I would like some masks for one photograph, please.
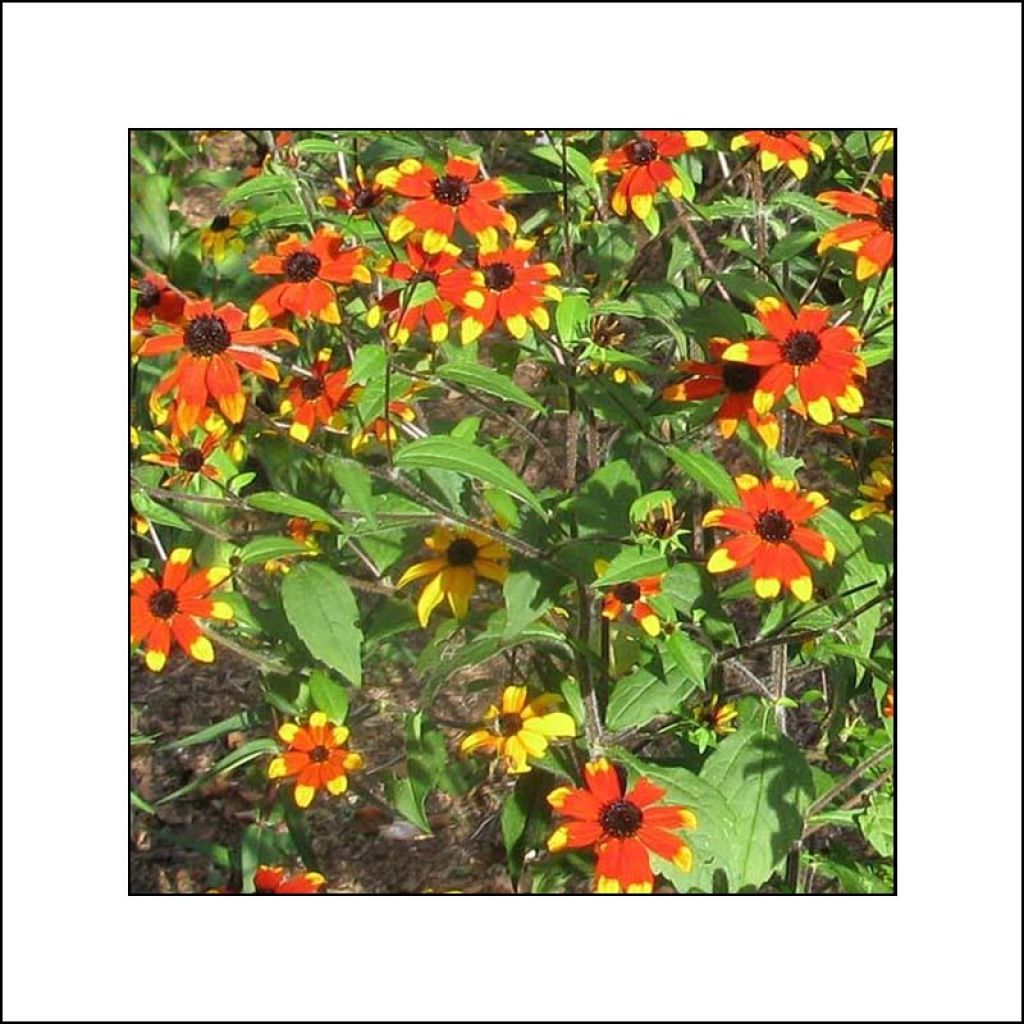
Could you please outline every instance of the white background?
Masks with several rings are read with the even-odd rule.
[[[208,4],[82,5],[4,4],[3,584],[4,1016],[6,1020],[258,1019],[449,1020],[1015,1020],[1020,1018],[1020,182],[1020,7],[1015,4]],[[896,898],[640,900],[385,897],[323,902],[158,899],[126,896],[124,551],[126,128],[322,124],[346,126],[740,125],[778,123],[899,128],[899,894]]]

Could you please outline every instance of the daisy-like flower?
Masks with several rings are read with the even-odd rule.
[[[256,274],[284,276],[285,281],[266,290],[255,301],[249,312],[249,326],[256,327],[287,312],[304,319],[313,316],[326,323],[337,324],[342,322],[333,284],[349,284],[354,280],[368,285],[371,280],[370,270],[362,263],[365,250],[360,246],[342,250],[343,237],[330,228],[320,228],[310,242],[304,243],[294,233],[276,246],[276,255],[262,254],[249,268]]]
[[[329,527],[324,523],[313,521],[303,517],[292,517],[287,520],[283,534],[305,547],[305,551],[283,557],[271,559],[264,563],[264,571],[271,574],[275,573],[286,574],[291,571],[291,567],[294,560],[301,555],[314,557],[320,554],[320,548],[315,534],[329,532]]]
[[[132,644],[146,645],[145,664],[152,672],[162,671],[170,652],[172,637],[189,656],[198,661],[208,663],[214,660],[214,648],[195,621],[195,617],[228,621],[234,617],[230,603],[212,599],[209,593],[231,575],[227,567],[213,567],[190,574],[192,551],[184,547],[171,551],[160,580],[142,570],[137,570],[132,577],[130,608],[130,632]]]
[[[475,589],[478,576],[503,584],[508,572],[509,551],[503,543],[475,530],[461,527],[455,528],[440,526],[424,541],[435,557],[410,565],[395,586],[400,589],[412,581],[431,576],[421,593],[416,607],[420,625],[427,628],[432,611],[446,598],[453,613],[458,620],[468,616],[469,600]]]
[[[887,689],[883,699],[882,710],[882,716],[890,718],[894,718],[894,688],[890,685]]]
[[[551,739],[576,737],[576,724],[567,713],[550,710],[560,702],[558,695],[546,694],[527,701],[527,688],[522,686],[509,686],[504,689],[500,708],[492,704],[483,715],[485,727],[466,736],[460,744],[460,753],[465,754],[480,752],[503,758],[510,773],[520,774],[532,770],[527,759],[543,757]]]
[[[814,592],[810,571],[798,549],[831,565],[835,556],[835,548],[832,542],[804,524],[827,505],[827,500],[817,491],[799,494],[796,482],[776,476],[763,483],[750,474],[735,477],[742,507],[714,507],[704,516],[703,525],[730,531],[737,535],[716,546],[710,555],[707,566],[709,572],[718,573],[750,567],[756,594],[762,598],[776,598],[784,585],[799,601],[808,601]]]
[[[690,377],[663,389],[662,396],[666,401],[679,402],[703,399],[721,395],[722,401],[714,415],[722,438],[731,438],[736,432],[740,419],[744,417],[769,448],[776,449],[781,432],[776,417],[769,413],[763,415],[754,408],[754,395],[766,370],[759,366],[724,361],[721,356],[732,344],[727,339],[712,338],[709,346],[714,362],[684,361],[676,368]]]
[[[163,485],[169,487],[190,482],[197,473],[211,480],[218,480],[221,475],[219,470],[207,461],[219,445],[219,438],[213,434],[208,434],[197,445],[175,437],[168,438],[165,434],[158,430],[153,435],[160,446],[161,451],[142,455],[142,461],[161,465],[174,471],[164,478]]]
[[[132,321],[133,328],[137,331],[145,331],[156,321],[174,326],[179,323],[185,306],[185,299],[181,292],[171,287],[166,277],[152,272],[147,272],[141,279],[131,281],[129,285],[137,291],[136,306]]]
[[[871,500],[850,511],[850,518],[855,521],[861,521],[877,514],[890,520],[894,517],[895,505],[895,493],[893,475],[893,463],[891,457],[882,457],[871,462],[871,477],[870,482],[859,486],[859,492]]]
[[[805,137],[806,133],[789,129],[775,129],[771,130],[748,130],[734,137],[731,143],[732,152],[752,145],[758,150],[761,168],[765,171],[773,169],[781,164],[785,164],[798,179],[802,179],[807,175],[809,167],[808,155],[820,161],[824,156],[824,151],[820,144]]]
[[[642,221],[650,214],[658,188],[664,187],[672,197],[679,198],[683,193],[683,184],[668,159],[677,157],[693,149],[708,145],[707,132],[696,130],[678,131],[642,130],[635,139],[594,161],[593,170],[599,173],[609,171],[623,173],[611,196],[612,209],[620,216],[626,216],[629,210]]]
[[[634,529],[639,533],[652,538],[659,542],[669,543],[674,540],[683,528],[684,524],[682,519],[676,515],[673,500],[669,497],[661,501],[658,506],[649,509],[643,519],[634,522]]]
[[[241,422],[245,411],[246,397],[241,387],[238,366],[276,382],[279,376],[276,364],[259,353],[248,350],[248,346],[265,346],[280,342],[298,345],[298,340],[291,332],[275,328],[243,331],[245,317],[241,310],[229,303],[215,309],[209,299],[186,303],[182,330],[149,338],[139,351],[142,356],[155,356],[184,349],[175,368],[153,389],[150,402],[158,407],[164,395],[174,390],[176,396],[175,415],[177,429],[186,435],[192,430],[211,396],[216,400],[225,417],[232,423]]]
[[[404,160],[396,167],[385,168],[376,175],[375,183],[414,201],[406,204],[387,226],[390,241],[399,241],[415,230],[423,231],[423,249],[429,253],[440,252],[453,234],[456,222],[477,239],[481,249],[497,249],[499,227],[511,236],[516,230],[515,217],[493,205],[508,196],[508,190],[499,179],[482,179],[482,166],[471,159],[454,157],[448,160],[443,176],[414,158]]]
[[[766,415],[791,385],[795,385],[802,405],[817,424],[830,424],[834,418],[833,406],[850,415],[859,412],[863,406],[863,396],[854,379],[866,377],[865,363],[854,351],[863,342],[859,332],[852,326],[828,326],[830,311],[824,306],[803,306],[796,317],[780,299],[769,296],[757,301],[754,309],[771,338],[732,342],[722,353],[723,361],[765,368],[753,394],[752,406],[759,415]]]
[[[309,807],[318,789],[326,789],[329,794],[336,796],[345,792],[348,787],[347,774],[362,767],[363,758],[345,746],[350,731],[343,725],[329,725],[327,717],[323,712],[317,711],[310,715],[307,725],[301,726],[293,722],[284,723],[278,730],[278,738],[288,747],[282,754],[271,761],[267,770],[270,780],[295,777],[294,798],[296,805],[302,808]]]
[[[398,426],[415,422],[416,412],[408,402],[398,399],[389,402],[389,415],[375,418],[368,424],[353,431],[350,443],[350,449],[353,454],[370,445],[375,441],[384,447],[393,448],[398,442]]]
[[[356,166],[356,184],[350,183],[343,178],[335,177],[336,192],[320,197],[319,203],[327,208],[336,209],[353,216],[365,216],[382,201],[385,195],[383,188],[373,183],[367,183],[361,166]]]
[[[698,705],[694,710],[694,718],[696,722],[713,732],[718,736],[723,736],[736,731],[736,727],[733,723],[738,716],[738,709],[731,703],[719,703],[719,697],[716,693],[706,703]]]
[[[317,872],[309,872],[288,877],[284,868],[261,865],[253,875],[254,895],[297,895],[320,894],[326,882],[324,876]]]
[[[307,442],[317,422],[338,427],[342,424],[342,407],[355,396],[359,389],[349,382],[350,371],[347,367],[328,373],[333,351],[327,347],[320,349],[311,368],[311,376],[292,376],[283,383],[288,392],[280,406],[280,414],[291,416],[293,421],[289,429],[290,436],[301,442]]]
[[[896,209],[894,177],[887,173],[882,175],[880,186],[881,200],[865,194],[839,190],[822,192],[817,197],[818,201],[829,207],[858,218],[831,229],[823,235],[817,248],[819,255],[834,246],[857,254],[855,276],[859,282],[885,270],[890,264],[893,256]]]
[[[657,614],[646,599],[660,594],[663,576],[654,576],[615,584],[604,596],[602,606],[602,617],[611,621],[618,620],[624,611],[629,613],[647,634],[653,637],[661,633],[661,623]],[[600,577],[605,574],[610,563],[602,558],[594,561],[594,568],[600,584]]]
[[[551,807],[569,820],[556,829],[546,844],[551,852],[594,846],[597,854],[596,889],[598,893],[651,893],[654,880],[649,857],[650,853],[669,861],[682,871],[691,871],[693,853],[681,838],[672,833],[678,828],[697,828],[697,818],[691,810],[677,805],[657,805],[667,792],[642,776],[624,796],[619,770],[602,757],[584,767],[584,788],[559,787],[549,794],[547,800]]]
[[[230,214],[222,213],[217,214],[206,228],[203,228],[200,234],[200,247],[204,256],[211,257],[217,263],[221,262],[232,253],[242,253],[245,248],[245,242],[241,236],[240,229],[254,220],[255,214],[249,211],[239,210]]]
[[[520,339],[526,335],[528,318],[543,331],[550,327],[550,317],[542,302],[546,300],[561,301],[562,293],[555,285],[544,283],[560,275],[559,267],[552,263],[532,264],[528,262],[535,243],[525,239],[518,239],[507,249],[478,253],[478,268],[474,270],[454,271],[453,276],[460,275],[461,295],[457,301],[464,314],[461,326],[461,342],[466,345],[477,339],[500,318],[513,338]]]

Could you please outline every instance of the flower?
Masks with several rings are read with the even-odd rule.
[[[894,147],[894,130],[889,129],[882,131],[872,144],[871,151],[873,154],[877,155]]]
[[[447,162],[443,176],[414,158],[404,160],[396,167],[386,168],[378,173],[375,180],[377,184],[411,199],[388,224],[388,239],[398,241],[415,230],[423,231],[423,249],[428,253],[440,252],[453,234],[456,221],[468,232],[475,236],[482,249],[496,249],[498,244],[497,228],[501,226],[510,236],[516,231],[516,221],[512,215],[492,205],[509,194],[507,188],[497,179],[480,180],[483,167],[477,162],[466,158],[454,157]]]
[[[242,329],[245,318],[241,310],[229,303],[215,309],[209,299],[186,303],[181,331],[149,338],[139,351],[142,356],[152,356],[184,349],[175,368],[152,390],[150,403],[159,407],[162,396],[172,390],[176,391],[175,421],[182,434],[188,434],[196,424],[210,396],[216,400],[225,417],[232,423],[240,422],[245,412],[246,402],[237,367],[254,372],[275,382],[279,378],[276,364],[259,354],[237,346],[265,346],[281,341],[297,345],[298,339],[289,331],[273,328],[246,331]]]
[[[208,227],[202,229],[200,236],[200,247],[204,256],[212,256],[214,262],[220,262],[232,252],[241,253],[245,248],[245,243],[240,234],[240,229],[255,219],[255,214],[249,211],[239,210],[231,214],[221,213],[215,216]]]
[[[884,694],[881,712],[884,717],[890,718],[894,718],[894,688],[890,685]]]
[[[329,527],[325,523],[312,521],[303,517],[289,517],[282,534],[304,547],[305,551],[297,552],[293,555],[285,555],[278,558],[272,558],[265,562],[263,567],[265,572],[285,574],[291,571],[291,565],[295,558],[302,556],[314,557],[320,554],[320,547],[314,534],[329,532]]]
[[[292,416],[293,421],[289,430],[290,436],[303,443],[308,440],[317,422],[340,426],[340,408],[358,392],[357,386],[349,383],[350,371],[347,366],[329,374],[328,369],[332,356],[332,348],[320,349],[312,366],[310,376],[292,376],[283,383],[288,392],[280,407],[280,414]]]
[[[363,216],[368,214],[372,208],[383,200],[385,193],[381,187],[373,183],[367,184],[361,166],[356,166],[356,184],[352,185],[342,177],[334,177],[337,188],[336,192],[320,197],[319,203],[326,207],[339,210],[353,216]]]
[[[833,421],[833,406],[853,415],[863,407],[863,395],[854,382],[855,377],[866,378],[865,362],[853,351],[863,342],[856,328],[848,326],[827,326],[830,312],[825,306],[802,306],[796,318],[781,300],[769,296],[756,301],[755,308],[759,319],[771,336],[767,339],[733,342],[722,353],[722,360],[766,368],[753,394],[752,406],[759,415],[767,414],[791,385],[795,385],[805,410],[816,423],[827,424]]]
[[[895,510],[895,494],[893,476],[893,463],[891,457],[881,457],[871,462],[871,482],[859,486],[860,493],[871,499],[868,503],[862,504],[851,511],[850,518],[855,521],[861,521],[876,515],[882,516],[891,520]]]
[[[417,613],[421,626],[426,627],[434,609],[446,598],[453,613],[458,620],[468,616],[469,600],[475,589],[478,575],[502,584],[507,577],[509,553],[504,544],[476,530],[461,527],[451,528],[440,526],[425,540],[425,545],[435,553],[435,557],[411,565],[403,574],[395,587],[400,588],[413,581],[428,576],[432,577],[421,592],[417,606]]]
[[[374,440],[387,447],[393,447],[397,442],[398,436],[394,421],[395,417],[402,423],[412,423],[415,419],[415,411],[408,403],[401,400],[392,400],[388,405],[389,417],[377,417],[364,427],[354,430],[351,437],[350,446],[352,453],[356,453]]]
[[[292,722],[285,722],[278,730],[278,737],[288,747],[283,753],[271,761],[268,768],[268,778],[274,779],[295,777],[294,799],[297,806],[304,809],[310,805],[318,789],[326,789],[329,794],[338,796],[348,789],[347,773],[362,768],[364,758],[344,747],[350,731],[343,725],[328,725],[327,717],[321,710],[311,714],[305,727]]]
[[[881,200],[865,194],[839,190],[822,192],[817,197],[818,201],[831,208],[862,219],[849,221],[827,231],[822,237],[817,248],[819,255],[834,246],[857,253],[855,272],[857,281],[864,280],[885,270],[890,264],[893,257],[896,207],[893,175],[887,173],[882,175],[880,186]]]
[[[177,548],[172,551],[165,565],[161,581],[140,569],[133,573],[130,604],[130,635],[132,644],[146,644],[145,664],[152,672],[162,671],[170,652],[172,634],[179,646],[195,660],[207,663],[214,661],[214,648],[196,622],[194,616],[227,621],[233,619],[233,608],[226,602],[209,598],[209,593],[231,575],[227,567],[212,567],[189,574],[193,552],[187,548]]]
[[[147,330],[155,321],[173,325],[179,324],[185,305],[184,294],[172,287],[165,276],[148,271],[140,280],[130,281],[130,286],[137,291],[136,306],[132,321],[133,328],[138,331]]]
[[[526,335],[528,318],[544,331],[550,327],[549,314],[542,304],[545,299],[561,301],[561,292],[556,286],[543,283],[561,274],[558,267],[550,262],[531,265],[527,262],[535,243],[525,239],[518,239],[507,249],[478,253],[478,269],[459,271],[462,293],[457,302],[465,314],[461,324],[461,342],[468,345],[491,327],[498,316],[512,336],[519,340]]]
[[[592,319],[590,330],[591,344],[583,355],[588,360],[587,369],[589,373],[609,375],[616,384],[630,383],[635,385],[643,380],[640,375],[632,366],[640,364],[631,357],[614,350],[620,348],[628,336],[617,317],[610,315],[598,315]]]
[[[648,508],[642,518],[637,519],[636,505],[631,515],[635,519],[634,528],[638,533],[650,537],[659,542],[672,543],[683,530],[683,519],[677,516],[672,498],[668,495],[656,505]]]
[[[716,693],[706,703],[698,705],[694,710],[694,717],[697,723],[705,727],[719,736],[735,732],[736,728],[732,723],[738,716],[738,709],[731,703],[719,703],[719,697]]]
[[[560,702],[558,695],[546,694],[527,702],[527,688],[523,686],[508,686],[503,691],[500,709],[492,704],[483,715],[486,728],[469,733],[460,743],[460,752],[464,754],[481,751],[504,758],[509,772],[518,774],[530,771],[528,757],[543,758],[551,738],[576,737],[576,725],[571,716],[563,712],[548,710]]]
[[[190,444],[183,444],[180,438],[169,438],[157,429],[153,434],[160,446],[162,451],[142,455],[140,460],[168,467],[177,471],[165,477],[163,484],[167,487],[188,483],[197,473],[211,480],[220,479],[220,471],[207,460],[218,446],[219,437],[209,433],[198,445]]]
[[[333,284],[348,284],[355,280],[367,284],[371,281],[370,271],[362,262],[365,250],[360,246],[342,250],[343,238],[331,228],[320,228],[309,243],[303,243],[294,233],[276,246],[274,255],[263,254],[249,266],[253,273],[286,277],[285,281],[271,287],[258,296],[249,312],[249,326],[256,327],[288,311],[303,319],[313,316],[326,323],[339,324],[341,319]]]
[[[766,371],[762,367],[723,361],[721,356],[731,344],[726,338],[712,338],[709,346],[714,362],[684,361],[676,368],[681,372],[690,375],[689,379],[670,385],[663,390],[662,396],[666,401],[679,402],[702,399],[722,395],[722,400],[715,414],[720,434],[727,439],[735,435],[741,416],[745,418],[769,448],[775,449],[779,443],[780,430],[777,418],[769,413],[762,415],[753,406],[754,395]]]
[[[254,895],[298,895],[319,894],[326,882],[325,877],[317,872],[307,872],[287,879],[284,867],[273,867],[261,865],[255,872],[253,877]]]
[[[708,572],[719,573],[751,566],[755,592],[761,598],[775,598],[784,584],[799,601],[809,601],[813,588],[810,571],[796,548],[831,565],[836,554],[833,542],[803,524],[827,505],[827,500],[816,490],[800,495],[795,481],[775,476],[763,483],[750,474],[735,477],[742,507],[714,507],[704,516],[703,525],[731,531],[737,535],[720,544],[712,551],[707,564]]]
[[[763,171],[771,170],[783,162],[797,178],[802,179],[807,175],[809,166],[807,158],[809,153],[819,160],[824,157],[824,151],[820,144],[804,137],[805,133],[788,129],[777,129],[773,130],[747,130],[733,138],[731,145],[733,151],[752,145],[759,151],[760,165]]]
[[[634,140],[598,158],[592,165],[595,172],[623,172],[611,196],[612,209],[620,216],[626,216],[629,209],[641,220],[645,220],[652,210],[654,196],[663,185],[671,196],[678,198],[683,195],[683,183],[667,159],[679,156],[695,148],[708,145],[708,136],[704,131],[694,130],[680,131],[642,130]]]
[[[603,596],[602,617],[613,621],[618,619],[624,610],[629,610],[633,617],[648,635],[657,636],[661,631],[661,624],[657,614],[644,598],[658,595],[661,591],[661,584],[663,577],[659,575],[616,584]],[[594,569],[599,579],[605,574],[610,563],[602,559],[594,561]]]
[[[692,853],[684,841],[672,833],[676,828],[697,828],[697,819],[693,812],[685,807],[669,805],[654,806],[667,792],[642,776],[623,797],[623,787],[618,770],[603,757],[584,766],[585,788],[560,787],[551,792],[547,799],[552,808],[571,820],[559,826],[547,842],[550,852],[594,846],[597,854],[596,887],[598,893],[650,893],[654,887],[649,852],[667,860],[683,871],[691,871]]]

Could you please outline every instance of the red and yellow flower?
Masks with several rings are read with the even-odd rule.
[[[596,887],[597,893],[651,893],[654,879],[650,862],[651,853],[670,862],[681,871],[691,871],[693,854],[683,839],[672,833],[679,828],[696,829],[697,821],[694,812],[680,805],[658,805],[667,792],[642,776],[624,796],[619,770],[603,757],[584,766],[584,788],[559,787],[548,795],[548,802],[554,810],[570,820],[559,826],[547,842],[551,852],[594,846],[597,855]]]
[[[602,606],[602,617],[611,621],[619,619],[623,612],[628,612],[649,636],[658,636],[661,631],[661,623],[657,614],[646,599],[660,594],[663,577],[659,575],[615,584],[604,596]],[[603,559],[595,560],[594,567],[599,583],[601,578],[606,572],[610,563]]]
[[[894,718],[894,688],[889,686],[884,695],[881,712],[884,717],[890,718]]]
[[[218,480],[221,475],[219,470],[209,462],[209,458],[218,447],[219,438],[213,434],[208,434],[198,443],[184,443],[182,439],[173,436],[169,438],[158,429],[153,435],[162,449],[158,452],[149,453],[141,456],[142,461],[161,465],[174,471],[164,479],[163,485],[167,487],[188,483],[197,474],[212,480]]]
[[[714,338],[709,342],[713,362],[685,361],[676,367],[681,372],[689,375],[689,379],[670,385],[663,390],[662,397],[668,401],[678,402],[703,399],[721,395],[723,399],[714,416],[721,436],[728,439],[734,436],[741,418],[745,418],[769,448],[776,449],[781,432],[776,417],[769,413],[763,415],[754,408],[754,395],[766,371],[759,366],[723,361],[722,355],[732,343],[726,339]]]
[[[266,290],[255,301],[249,312],[249,326],[256,327],[287,312],[304,319],[314,317],[326,323],[339,324],[341,320],[334,284],[349,284],[354,280],[368,285],[371,280],[370,270],[362,263],[365,251],[361,246],[343,249],[343,237],[332,229],[324,227],[318,230],[311,241],[304,243],[294,233],[274,247],[276,255],[264,254],[252,263],[250,268],[254,273],[284,277],[285,281]]]
[[[435,556],[410,566],[396,584],[397,589],[423,577],[432,577],[422,590],[417,605],[417,613],[421,626],[426,627],[435,608],[446,598],[453,614],[459,620],[468,616],[469,603],[479,576],[501,584],[507,578],[509,553],[505,545],[487,535],[468,528],[439,526],[424,542]]]
[[[891,457],[883,456],[873,461],[870,466],[871,474],[870,482],[859,486],[859,492],[869,498],[869,502],[862,504],[851,511],[850,518],[855,521],[861,521],[876,515],[889,519],[893,519],[895,508],[895,493],[893,475],[893,461]]]
[[[350,371],[347,367],[328,373],[333,350],[325,347],[319,350],[309,376],[292,376],[285,381],[286,395],[280,406],[280,414],[292,416],[292,422],[289,431],[290,436],[303,443],[309,440],[317,422],[338,427],[342,425],[342,407],[358,393],[358,387],[350,382]]]
[[[764,368],[753,395],[752,406],[759,415],[766,415],[791,386],[795,385],[803,407],[817,424],[830,424],[834,418],[833,406],[850,415],[859,412],[864,404],[863,395],[854,380],[866,378],[865,364],[855,351],[863,342],[859,332],[853,326],[828,326],[830,311],[825,306],[803,306],[796,317],[780,299],[771,296],[759,299],[755,305],[758,318],[771,336],[767,339],[756,339],[730,343],[721,355],[724,361]]]
[[[145,331],[155,322],[176,325],[180,322],[185,306],[185,297],[180,291],[172,287],[165,276],[148,271],[141,279],[131,281],[129,285],[137,291],[136,306],[131,325],[137,331]]]
[[[317,872],[308,872],[288,877],[284,868],[261,865],[253,875],[254,895],[297,895],[320,894],[326,883],[324,876]]]
[[[278,730],[278,737],[287,749],[269,763],[268,774],[270,780],[295,777],[294,799],[297,806],[304,808],[309,806],[318,790],[323,789],[336,797],[348,789],[348,773],[363,767],[363,757],[345,747],[350,731],[343,725],[331,725],[323,712],[318,711],[311,714],[305,727],[293,722],[284,723]]]
[[[202,253],[217,262],[222,262],[227,255],[244,252],[245,242],[241,236],[240,229],[255,219],[255,214],[249,211],[239,210],[230,214],[220,213],[216,215],[209,225],[200,232],[200,245]]]
[[[758,151],[762,170],[767,171],[773,169],[781,164],[785,164],[797,178],[802,179],[807,175],[809,167],[808,155],[820,161],[824,156],[824,151],[820,144],[806,137],[807,133],[788,129],[776,129],[772,130],[748,130],[734,137],[731,144],[732,152],[752,145]]]
[[[719,697],[716,693],[705,703],[698,705],[694,710],[694,718],[697,723],[713,732],[718,736],[723,736],[736,731],[736,727],[733,723],[737,718],[739,713],[735,705],[731,703],[719,703]]]
[[[483,716],[485,727],[466,736],[460,744],[460,753],[465,754],[480,752],[503,758],[510,773],[519,774],[531,771],[528,758],[543,758],[551,739],[576,737],[576,725],[571,716],[563,712],[550,710],[561,702],[555,694],[545,694],[527,701],[527,688],[523,686],[509,686],[504,689],[500,707],[491,704]]]
[[[335,177],[336,192],[320,197],[319,203],[327,208],[336,209],[352,216],[365,216],[382,201],[385,195],[383,188],[373,183],[366,183],[362,167],[356,166],[356,181],[354,185],[341,177]]]
[[[315,534],[329,532],[329,527],[324,523],[313,521],[303,517],[289,517],[282,534],[305,547],[305,551],[270,559],[263,564],[264,571],[271,574],[275,573],[286,574],[291,571],[292,562],[298,557],[303,556],[314,557],[320,554],[320,548]]]
[[[298,340],[291,332],[275,328],[243,331],[245,316],[236,306],[227,304],[215,309],[209,299],[186,303],[181,331],[148,338],[140,351],[142,356],[153,356],[184,349],[175,368],[153,389],[150,402],[158,407],[164,394],[174,391],[176,398],[175,413],[177,429],[186,435],[192,430],[211,396],[218,404],[225,417],[232,423],[240,422],[245,412],[246,398],[241,386],[238,367],[275,381],[279,376],[276,364],[259,353],[250,351],[247,346],[264,346],[282,342],[298,345]]]
[[[849,221],[827,231],[821,238],[817,250],[819,255],[834,246],[857,254],[855,273],[857,281],[864,280],[885,270],[891,264],[893,253],[896,210],[894,179],[891,174],[882,174],[880,186],[881,199],[877,199],[866,194],[840,190],[822,192],[817,197],[818,201],[831,208],[860,219]]]
[[[707,132],[698,130],[676,131],[654,130],[642,130],[634,140],[593,161],[594,172],[623,172],[611,196],[612,209],[620,216],[626,216],[629,210],[642,221],[650,214],[658,188],[664,187],[672,197],[679,198],[683,193],[683,184],[676,171],[668,160],[708,144]]]
[[[385,447],[393,448],[398,440],[398,431],[395,420],[400,425],[415,422],[416,412],[409,403],[400,399],[389,402],[389,416],[377,417],[365,426],[352,431],[350,447],[353,454],[371,444],[374,440]]]
[[[710,510],[703,519],[703,526],[727,530],[737,535],[716,546],[710,555],[707,566],[709,572],[718,573],[750,567],[756,594],[762,598],[776,598],[784,585],[799,601],[809,601],[813,592],[812,576],[799,551],[831,564],[835,556],[834,543],[804,524],[828,504],[820,492],[810,491],[801,496],[795,481],[775,476],[763,483],[750,474],[735,477],[742,507],[717,507]]]
[[[143,570],[137,570],[132,576],[130,607],[130,629],[131,643],[146,646],[145,664],[152,672],[162,671],[170,652],[172,635],[179,646],[193,659],[207,664],[214,660],[214,648],[195,621],[195,617],[228,621],[234,617],[230,603],[211,599],[210,593],[231,575],[227,567],[213,567],[190,574],[192,550],[180,547],[170,553],[160,581]]]
[[[411,199],[388,224],[388,236],[391,241],[399,241],[415,230],[423,231],[423,249],[428,253],[440,252],[453,234],[456,222],[477,239],[482,250],[497,249],[499,227],[512,236],[517,229],[514,216],[493,205],[508,196],[508,190],[499,179],[482,179],[482,167],[477,161],[454,156],[446,163],[443,175],[414,159],[403,160],[397,167],[386,168],[376,175],[376,183],[400,195]]]

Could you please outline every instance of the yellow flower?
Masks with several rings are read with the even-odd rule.
[[[475,589],[478,575],[502,584],[508,573],[507,562],[510,556],[505,545],[475,530],[463,528],[452,529],[441,525],[425,541],[425,546],[435,553],[435,557],[411,565],[395,585],[400,588],[415,580],[426,577],[432,577],[421,592],[417,606],[418,617],[421,625],[426,628],[433,610],[446,598],[453,613],[458,620],[468,616],[469,600]]]
[[[892,519],[894,515],[895,505],[895,491],[894,487],[892,459],[888,457],[882,457],[871,462],[871,482],[860,486],[859,492],[872,500],[855,508],[850,514],[850,518],[855,521],[862,521],[876,514]]]
[[[508,686],[503,691],[500,709],[492,704],[483,715],[485,728],[472,732],[464,738],[460,745],[460,753],[465,754],[481,751],[503,758],[510,773],[530,772],[529,757],[539,758],[545,755],[550,739],[562,737],[570,738],[576,736],[576,725],[571,716],[563,712],[548,711],[561,700],[557,695],[549,694],[542,695],[527,703],[527,687]]]
[[[718,704],[719,696],[714,694],[706,704],[700,705],[694,709],[694,716],[697,722],[720,736],[735,732],[736,728],[732,723],[738,716],[738,711],[734,705],[730,703]]]
[[[204,256],[212,256],[214,262],[221,262],[229,252],[244,252],[245,245],[238,230],[253,220],[256,214],[240,210],[230,214],[218,214],[206,228],[202,229],[200,236],[200,245]]]

